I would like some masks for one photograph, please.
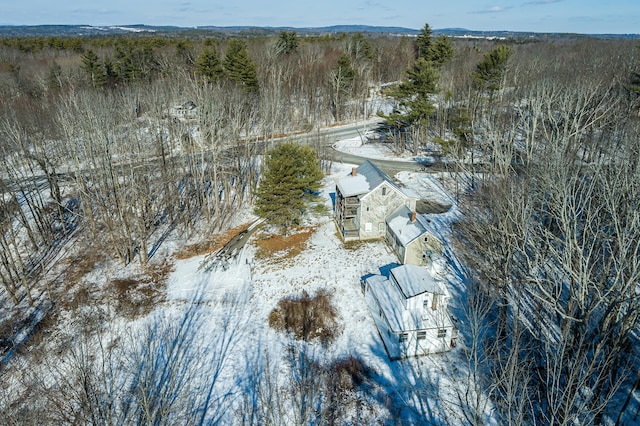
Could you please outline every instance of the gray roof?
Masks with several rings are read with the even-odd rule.
[[[391,329],[396,332],[401,331],[426,329],[437,327],[451,327],[452,323],[447,314],[443,316],[441,311],[435,311],[431,309],[415,309],[407,310],[403,300],[403,296],[397,289],[394,283],[382,276],[378,275],[374,275],[366,279],[370,291],[383,312]],[[426,269],[414,266],[411,270],[414,268],[422,269],[422,273],[415,271],[408,271],[420,275],[425,274],[430,276]],[[402,265],[391,270],[392,273],[397,270],[401,271],[412,265]],[[446,294],[444,289],[440,289],[440,285],[434,284],[438,286],[438,290],[432,293]],[[407,276],[415,275],[407,272]]]
[[[417,213],[415,222],[411,222],[412,211],[408,207],[404,206],[397,210],[386,219],[387,224],[392,233],[396,236],[401,245],[405,247],[417,238],[427,233],[435,235],[434,227],[427,215]]]
[[[401,190],[390,177],[370,161],[368,160],[356,168],[356,176],[350,174],[337,180],[336,184],[341,193],[344,197],[348,197],[366,194],[373,190],[381,184],[386,181],[393,187],[400,191]]]
[[[406,247],[411,242],[425,233],[426,229],[418,219],[411,223],[411,219],[412,211],[405,206],[403,206],[387,218],[386,222],[391,231],[397,238],[401,245]]]
[[[413,265],[402,265],[395,268],[391,269],[390,273],[398,284],[402,293],[405,298],[409,298],[427,292],[432,293],[445,294],[445,291],[429,272],[424,267]]]

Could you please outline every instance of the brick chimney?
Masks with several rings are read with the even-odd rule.
[[[415,222],[416,218],[416,213],[417,212],[413,211],[411,213],[411,219],[410,219],[412,223]]]
[[[357,174],[357,169],[356,167],[352,167],[351,175],[354,176],[358,175]]]

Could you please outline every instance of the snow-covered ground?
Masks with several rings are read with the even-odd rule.
[[[364,142],[360,136],[336,142],[333,146],[336,150],[346,153],[360,156],[372,159],[383,159],[408,162],[414,161],[414,158],[406,153],[400,154],[395,154],[391,149],[390,145],[373,140]],[[366,139],[369,135],[368,133],[364,135]]]
[[[397,258],[383,241],[373,241],[347,246],[339,239],[330,213],[336,178],[349,174],[353,165],[336,163],[324,180],[321,195],[329,213],[309,218],[307,225],[314,230],[303,251],[293,257],[283,256],[259,257],[254,235],[227,270],[206,268],[210,259],[203,255],[175,261],[167,282],[166,299],[156,305],[149,314],[133,321],[122,318],[113,318],[104,338],[126,341],[126,346],[145,348],[150,345],[170,344],[172,333],[181,333],[181,345],[187,346],[185,359],[198,366],[198,370],[188,372],[193,394],[199,392],[215,381],[211,389],[220,401],[229,399],[229,411],[223,415],[222,424],[238,424],[237,410],[242,410],[243,395],[253,374],[273,376],[283,390],[291,388],[291,368],[287,366],[288,346],[296,340],[291,336],[269,327],[269,315],[281,299],[306,293],[312,295],[322,288],[332,295],[332,302],[338,314],[340,333],[334,342],[325,347],[318,343],[303,344],[314,359],[326,365],[338,359],[352,356],[362,361],[372,372],[372,389],[367,392],[365,413],[357,420],[355,413],[351,423],[389,424],[465,424],[460,409],[469,402],[461,399],[475,394],[460,347],[447,353],[391,362],[387,356],[360,288],[360,277],[381,272],[379,268],[397,262]],[[454,207],[432,219],[445,243],[446,254],[456,262],[446,242],[451,222],[457,213],[454,198],[442,183],[444,176],[424,173],[403,172],[394,177],[404,186],[422,198]],[[337,142],[339,149],[372,158],[398,159],[380,143],[358,148],[353,141]],[[464,289],[459,275],[460,265],[454,264],[451,269],[449,284],[452,297],[451,313],[461,319]],[[256,220],[248,208],[237,213],[233,226]],[[157,256],[167,255],[182,243],[169,237]],[[97,270],[88,279],[95,275],[96,288],[104,275],[118,275],[116,271]],[[13,376],[10,387],[17,394],[26,391],[19,380]],[[63,334],[71,342],[79,332],[70,326]],[[63,315],[60,321],[72,325],[83,321]],[[480,410],[490,414],[491,406],[483,406]],[[45,375],[51,376],[53,370],[45,368]]]
[[[366,242],[349,248],[345,247],[338,237],[331,216],[311,218],[309,225],[316,227],[304,251],[292,258],[264,259],[256,258],[256,248],[249,242],[235,263],[226,270],[205,271],[201,266],[207,261],[203,255],[178,262],[169,280],[167,291],[168,299],[167,306],[159,306],[157,310],[180,309],[196,300],[211,317],[211,324],[219,324],[223,317],[231,315],[238,331],[226,377],[232,381],[245,374],[247,354],[260,350],[269,354],[270,359],[283,360],[288,342],[292,342],[292,337],[271,329],[268,324],[269,314],[282,298],[299,295],[304,291],[313,295],[317,290],[326,289],[332,295],[342,331],[336,341],[326,348],[319,346],[313,352],[326,361],[354,355],[375,371],[377,384],[392,402],[387,405],[379,403],[372,422],[392,418],[403,421],[408,424],[437,423],[455,424],[461,421],[456,412],[457,403],[442,404],[443,400],[456,401],[461,389],[464,369],[459,351],[413,359],[391,362],[386,355],[375,325],[360,289],[360,278],[365,275],[379,273],[379,268],[397,262],[397,258],[383,241]],[[400,182],[420,195],[447,204],[452,204],[452,198],[434,176],[417,173],[401,173]],[[351,165],[335,164],[331,175],[325,178],[322,193],[327,207],[331,208],[331,194],[335,189],[334,178],[350,173]],[[441,227],[448,227],[456,208],[439,217]],[[451,285],[456,287],[456,278],[452,274]],[[231,383],[220,385],[222,389],[232,387]],[[359,151],[358,155],[370,155],[374,153]],[[448,231],[442,228],[442,236],[446,238]],[[247,222],[254,218],[247,216]]]

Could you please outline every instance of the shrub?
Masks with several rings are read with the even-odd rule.
[[[360,359],[352,355],[348,356],[349,357],[340,358],[336,360],[328,366],[328,372],[331,379],[337,386],[339,390],[343,392],[348,391],[353,391],[368,381],[372,376],[372,370]]]
[[[337,313],[331,302],[331,296],[326,290],[321,289],[312,297],[304,290],[300,296],[293,296],[280,300],[277,306],[269,315],[269,325],[275,330],[292,333],[297,340],[309,341],[317,339],[325,346],[331,344],[340,332],[336,319]]]

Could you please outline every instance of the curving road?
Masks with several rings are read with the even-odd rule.
[[[365,134],[369,131],[376,129],[383,122],[380,120],[370,120],[366,121],[336,127],[321,129],[313,133],[302,134],[291,137],[291,139],[311,144],[315,141],[320,140],[327,149],[324,153],[325,159],[341,163],[353,164],[358,165],[367,160],[371,161],[391,176],[401,171],[419,171],[428,172],[432,168],[426,169],[424,165],[415,161],[400,161],[384,159],[372,159],[343,152],[337,150],[333,147],[336,142],[347,139],[359,137],[363,139]]]

